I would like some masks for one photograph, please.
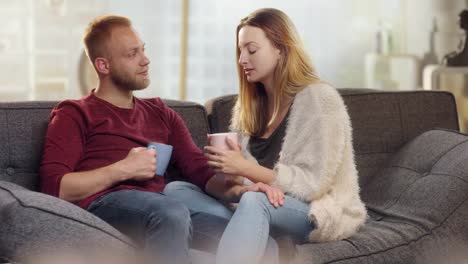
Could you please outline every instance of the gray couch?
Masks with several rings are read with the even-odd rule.
[[[297,245],[285,237],[280,239],[282,263],[456,263],[467,256],[465,250],[468,244],[468,136],[458,132],[458,120],[454,98],[450,93],[426,91],[410,92],[381,92],[363,89],[341,89],[341,93],[349,110],[353,127],[354,145],[362,198],[369,210],[369,217],[364,227],[355,235],[343,241]],[[37,193],[38,183],[37,171],[50,110],[57,102],[19,102],[15,103],[0,103],[0,206],[0,260],[15,261],[20,257],[27,258],[51,249],[98,248],[104,244],[107,248],[116,249],[120,252],[134,249],[132,242],[116,230],[76,206],[49,196]],[[206,133],[227,131],[235,94],[212,99],[203,106],[194,103],[165,100],[168,104],[180,114],[186,123],[197,145],[201,147],[206,145]],[[171,178],[177,178],[177,170],[171,169]]]

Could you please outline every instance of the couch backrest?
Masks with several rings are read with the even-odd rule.
[[[346,105],[352,122],[353,130],[353,142],[361,187],[366,185],[375,173],[382,167],[391,155],[407,142],[418,135],[433,128],[442,128],[458,130],[458,117],[454,97],[450,92],[430,91],[387,92],[365,89],[339,89]],[[231,111],[237,97],[236,95],[228,95],[212,99],[205,104],[208,114],[208,118],[212,132],[227,132],[231,116]]]
[[[38,190],[38,169],[41,158],[43,145],[51,110],[59,102],[47,101],[35,101],[31,102],[18,102],[0,103],[0,180],[12,182],[20,185],[32,190]],[[206,110],[202,105],[190,102],[184,102],[172,100],[164,100],[171,108],[178,112],[188,127],[195,142],[200,148],[206,145],[206,135],[209,131]]]

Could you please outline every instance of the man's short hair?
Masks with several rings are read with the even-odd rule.
[[[105,56],[107,49],[106,45],[111,37],[112,29],[119,27],[131,27],[132,25],[131,21],[127,17],[115,15],[104,15],[96,18],[90,22],[84,33],[83,38],[86,53],[92,64],[94,65],[94,60],[98,57]]]

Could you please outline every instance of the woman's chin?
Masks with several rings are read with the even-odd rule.
[[[258,78],[255,78],[251,76],[247,76],[247,78],[246,78],[249,83],[254,83],[258,82]]]

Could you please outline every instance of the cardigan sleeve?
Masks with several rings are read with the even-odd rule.
[[[351,129],[348,115],[341,97],[333,86],[320,85],[307,88],[296,96],[286,132],[279,160],[274,168],[277,178],[272,184],[302,200],[309,201],[317,199],[330,191],[332,186],[336,183],[338,170],[343,159],[346,142],[346,131]]]

